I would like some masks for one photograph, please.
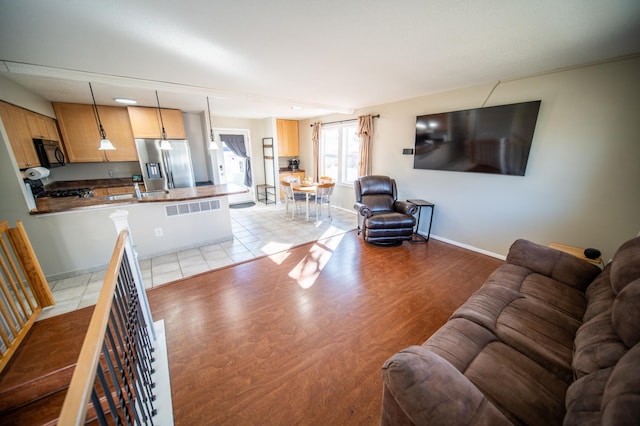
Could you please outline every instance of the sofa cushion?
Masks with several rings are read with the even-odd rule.
[[[640,278],[640,236],[624,243],[615,253],[612,261],[611,274],[611,282],[613,290],[617,294],[628,284],[636,279]]]
[[[640,345],[634,345],[620,360],[614,368],[608,381],[602,399],[602,424],[611,425],[625,425],[638,424],[640,416]]]
[[[588,375],[583,376],[570,385],[566,394],[566,414],[563,422],[564,426],[572,426],[601,425],[601,408],[602,398],[606,384],[614,368],[610,368],[598,370]]]
[[[613,304],[612,313],[612,319],[613,327],[617,334],[628,347],[634,347],[640,340],[640,278],[633,281],[621,290],[617,296]]]
[[[564,398],[568,385],[548,370],[525,355],[503,343],[498,341],[489,343],[478,355],[469,366],[464,374],[500,411],[514,423],[519,424],[544,425],[559,424],[564,416]]]
[[[585,313],[583,317],[583,323],[588,321],[602,312],[606,311],[611,309],[616,296],[612,289],[610,279],[610,274],[611,264],[607,264],[601,273],[587,289],[585,293],[587,301],[587,305]]]
[[[611,367],[617,362],[628,349],[620,339],[614,330],[611,317],[611,311],[605,311],[583,324],[576,333],[575,342],[575,351],[573,359],[573,368],[577,379],[600,369]]]
[[[465,371],[469,365],[475,358],[489,343],[497,341],[497,337],[487,329],[471,321],[461,318],[458,318],[450,320],[432,335],[422,346],[437,354],[450,363],[461,372]]]
[[[573,381],[573,372],[571,367],[572,355],[575,334],[580,326],[580,322],[539,301],[531,298],[524,298],[515,300],[503,310],[497,321],[496,330],[497,337],[504,343],[521,352],[569,384]]]
[[[598,267],[561,251],[548,248],[526,240],[519,239],[512,244],[506,259],[508,263],[525,267],[537,273],[544,275],[583,291],[601,271]]]

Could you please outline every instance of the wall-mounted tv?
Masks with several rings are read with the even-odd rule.
[[[528,159],[541,101],[528,102],[417,116],[416,123],[414,162],[414,169],[422,169],[488,173],[524,176]]]

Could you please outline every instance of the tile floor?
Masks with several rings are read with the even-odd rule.
[[[258,202],[254,207],[239,209],[231,209],[233,240],[206,246],[194,248],[139,261],[143,281],[146,288],[156,287],[176,280],[258,257],[284,251],[291,247],[322,238],[343,233],[353,229],[357,226],[355,212],[332,208],[332,221],[328,220],[325,207],[318,223],[312,217],[310,222],[305,221],[304,209],[296,213],[294,220],[290,220],[290,213],[285,217],[284,205],[267,205]],[[55,306],[44,309],[40,316],[39,320],[71,311],[95,304],[101,289],[106,270],[95,272],[49,282],[56,300]]]

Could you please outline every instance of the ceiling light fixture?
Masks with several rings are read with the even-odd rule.
[[[212,124],[209,99],[207,95],[207,104],[209,121],[210,139],[208,150],[219,150],[220,148],[217,142],[215,141],[212,126]]]
[[[98,127],[99,132],[101,139],[100,144],[98,150],[114,150],[116,149],[110,140],[107,139],[106,133],[101,123],[98,110],[95,99],[91,84],[89,81],[89,85],[93,102],[94,113]]]
[[[173,149],[171,145],[167,139],[166,133],[163,122],[162,112],[160,106],[157,89],[155,92],[156,96],[159,115],[161,123],[161,133],[162,139],[160,143],[160,149],[163,150],[171,150]]]
[[[116,102],[128,105],[134,105],[138,103],[137,100],[132,99],[128,98],[116,97],[118,98],[114,98],[114,102],[115,100]]]

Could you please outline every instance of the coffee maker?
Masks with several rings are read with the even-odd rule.
[[[299,170],[299,160],[297,159],[289,159],[289,167],[288,165],[289,170],[294,171]]]

